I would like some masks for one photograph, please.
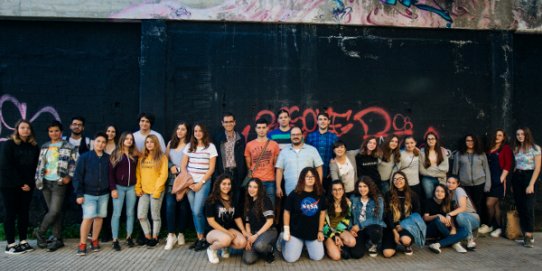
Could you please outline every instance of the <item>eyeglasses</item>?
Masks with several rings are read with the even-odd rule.
[[[338,188],[336,189],[332,189],[333,192],[340,192],[344,190],[342,188]]]
[[[403,181],[406,179],[403,177],[398,177],[393,179],[395,181]]]
[[[436,138],[427,138],[428,141],[432,141],[437,139]]]
[[[224,124],[231,124],[235,122],[236,121],[223,121]]]
[[[315,177],[311,175],[307,175],[306,174],[305,179],[314,179]]]

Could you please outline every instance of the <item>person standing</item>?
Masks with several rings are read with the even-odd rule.
[[[313,147],[304,143],[302,131],[299,127],[293,127],[291,130],[291,145],[283,149],[279,154],[276,165],[277,191],[276,193],[279,198],[283,197],[284,195],[288,196],[295,188],[299,177],[302,170],[307,167],[314,167],[318,173],[320,181],[323,174],[322,169],[323,162],[320,157],[317,150]],[[281,185],[284,178],[284,185],[285,191],[283,192]]]
[[[87,252],[87,240],[92,225],[92,237],[91,248],[95,253],[101,249],[98,238],[101,230],[104,218],[107,217],[107,208],[109,200],[109,162],[110,156],[104,152],[107,140],[107,135],[103,133],[98,133],[95,137],[93,150],[85,153],[79,157],[74,176],[74,183],[76,183],[75,191],[77,199],[77,204],[82,205],[83,213],[83,220],[80,227],[80,241],[77,253],[78,256],[85,256]]]
[[[133,133],[135,143],[137,150],[141,153],[143,153],[145,149],[145,141],[147,136],[152,134],[157,137],[159,142],[159,146],[163,154],[166,150],[165,142],[161,134],[151,129],[154,122],[155,118],[153,114],[143,112],[139,114],[138,118],[140,130]]]
[[[29,209],[32,198],[33,190],[35,185],[33,180],[38,160],[39,150],[32,127],[29,121],[25,120],[19,120],[15,126],[14,132],[7,141],[3,143],[2,151],[0,154],[0,193],[2,196],[5,213],[3,226],[7,243],[5,253],[10,254],[21,254],[27,252],[34,250],[27,241],[27,232],[29,224]],[[17,229],[19,237],[19,243],[15,243],[15,229]]]
[[[378,171],[382,180],[377,184],[379,189],[382,194],[386,194],[390,189],[392,172],[397,171],[401,161],[401,155],[399,147],[399,137],[395,135],[392,135],[385,141],[382,147],[382,155],[380,158],[378,166]]]
[[[279,127],[276,128],[268,133],[268,138],[277,142],[281,150],[290,145],[291,143],[290,132],[291,128],[290,123],[291,120],[289,112],[285,109],[280,109],[276,114]]]
[[[448,154],[447,150],[441,146],[441,143],[435,133],[429,132],[425,137],[426,146],[421,149],[420,154],[420,166],[421,182],[424,194],[426,200],[433,198],[432,194],[435,186],[438,184],[445,184],[447,173],[449,169]]]
[[[218,155],[216,165],[215,176],[216,176],[226,173],[231,176],[233,197],[233,201],[237,204],[242,194],[241,184],[246,174],[246,165],[244,160],[245,144],[245,140],[243,136],[235,130],[236,122],[235,117],[232,113],[228,112],[223,114],[222,125],[223,129],[214,135],[213,141],[216,145]]]
[[[256,178],[262,180],[263,186],[266,195],[271,201],[273,206],[275,206],[276,180],[274,164],[275,166],[280,150],[279,145],[274,141],[267,138],[268,126],[267,120],[263,119],[259,119],[256,123],[255,129],[257,134],[257,138],[247,143],[244,154],[246,162],[247,168],[252,171],[252,178]]]
[[[76,116],[71,119],[70,129],[71,133],[69,137],[64,136],[62,139],[67,141],[74,146],[80,155],[92,149],[93,145],[90,138],[84,136],[85,124],[85,118],[81,116]]]
[[[333,144],[338,140],[338,136],[334,133],[329,130],[330,119],[328,114],[324,112],[319,112],[317,118],[318,130],[308,134],[307,138],[306,143],[316,148],[320,156],[323,161],[323,182],[324,188],[327,192],[330,188],[331,180],[329,175],[330,173],[330,162],[332,158],[333,152]]]
[[[78,151],[70,143],[62,139],[62,124],[57,121],[53,121],[47,128],[50,141],[42,145],[40,152],[35,176],[36,188],[42,191],[48,210],[39,227],[35,229],[34,234],[36,237],[38,247],[45,248],[49,251],[54,251],[64,246],[62,239],[62,208],[68,185],[71,181],[75,171],[76,161],[78,157]],[[52,225],[53,236],[48,243],[44,235]]]

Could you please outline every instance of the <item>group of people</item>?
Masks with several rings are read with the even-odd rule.
[[[81,117],[72,118],[70,136],[62,137],[63,125],[55,120],[46,128],[50,140],[39,148],[30,121],[20,120],[10,138],[2,146],[1,157],[0,189],[6,212],[4,226],[7,240],[6,253],[19,254],[34,250],[27,241],[28,215],[33,189],[41,190],[47,206],[47,212],[38,228],[34,232],[38,247],[53,251],[63,246],[62,235],[62,211],[65,194],[72,188],[77,202],[82,208],[82,219],[77,256],[101,250],[99,236],[105,219],[109,216],[113,250],[121,251],[119,233],[121,213],[126,210],[126,245],[130,247],[140,244],[152,248],[158,244],[162,220],[161,207],[165,197],[167,227],[166,250],[185,244],[186,217],[191,212],[197,240],[188,247],[197,251],[206,250],[209,261],[215,263],[230,256],[230,249],[243,250],[243,263],[252,264],[260,258],[272,263],[279,251],[287,262],[297,262],[305,246],[311,260],[321,260],[326,254],[333,260],[352,258],[359,259],[365,255],[391,257],[399,251],[412,256],[414,245],[425,246],[436,253],[449,246],[462,253],[476,248],[474,231],[498,237],[502,234],[500,202],[511,186],[520,217],[525,247],[533,247],[535,188],[541,166],[541,153],[528,128],[517,129],[513,146],[508,145],[505,130],[496,130],[488,149],[484,151],[477,137],[471,134],[465,136],[459,151],[452,158],[435,133],[425,134],[423,147],[419,148],[413,136],[402,138],[393,135],[380,144],[376,137],[367,137],[358,149],[350,150],[329,128],[330,118],[324,111],[317,115],[318,130],[308,134],[305,140],[302,128],[291,127],[289,111],[281,110],[277,113],[278,127],[270,132],[268,120],[258,119],[255,126],[256,138],[249,142],[235,129],[236,121],[233,113],[224,113],[221,123],[223,128],[212,137],[204,124],[177,123],[167,144],[159,133],[151,129],[154,119],[153,114],[141,113],[138,118],[140,130],[121,133],[111,124],[91,140],[83,135],[85,120]],[[179,174],[190,174],[191,180],[186,195],[180,198],[171,191]],[[140,222],[141,238],[133,240],[135,215]],[[107,214],[110,197],[112,201],[112,213]],[[20,242],[15,241],[16,223]],[[50,227],[53,236],[45,236]]]

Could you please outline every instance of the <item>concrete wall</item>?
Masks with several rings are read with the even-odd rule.
[[[253,22],[328,24],[409,27],[481,29],[492,29],[530,31],[538,32],[542,31],[542,2],[538,0],[387,0],[185,0],[71,0],[5,0],[0,3],[0,16],[13,17],[100,19],[158,19],[212,21]]]

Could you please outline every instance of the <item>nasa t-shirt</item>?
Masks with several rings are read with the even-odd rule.
[[[316,240],[318,235],[319,219],[320,212],[326,210],[326,204],[324,196],[319,196],[314,192],[303,192],[299,195],[294,191],[288,195],[285,207],[290,213],[290,231],[291,235],[303,240]]]

